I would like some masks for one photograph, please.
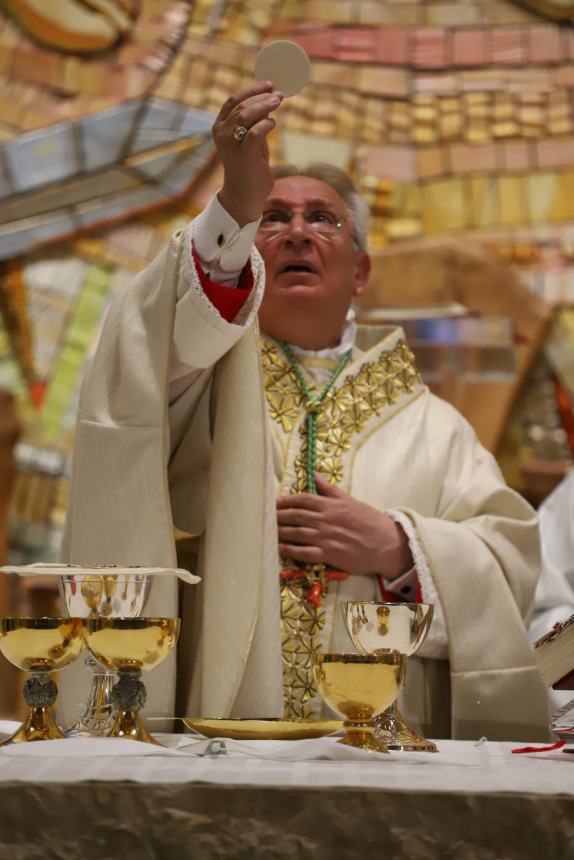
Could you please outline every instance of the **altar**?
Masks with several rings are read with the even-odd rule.
[[[413,860],[428,858],[519,860],[574,857],[574,755],[562,750],[514,755],[515,743],[438,741],[439,753],[393,753],[386,755],[345,749],[333,738],[305,741],[208,741],[192,735],[162,735],[167,748],[118,739],[48,741],[0,748],[0,858],[35,858],[124,858],[202,858],[347,858],[375,856]]]

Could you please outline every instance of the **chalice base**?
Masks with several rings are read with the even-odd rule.
[[[121,710],[116,712],[115,718],[111,730],[107,733],[107,737],[116,737],[135,740],[161,746],[164,746],[148,732],[136,711],[128,710]]]
[[[389,750],[401,751],[438,752],[435,744],[421,736],[407,723],[396,703],[374,719],[374,734],[377,739],[385,744]]]
[[[386,744],[375,735],[372,724],[368,723],[359,724],[346,720],[343,727],[347,733],[336,742],[338,743],[361,749],[384,753],[390,752]]]
[[[43,740],[61,739],[65,738],[65,734],[56,723],[51,707],[37,707],[30,710],[26,718],[22,724],[13,735],[0,743],[0,746],[15,743],[20,743]]]

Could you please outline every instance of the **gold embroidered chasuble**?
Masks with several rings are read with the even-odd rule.
[[[317,415],[316,468],[326,479],[348,492],[354,455],[366,438],[421,393],[423,389],[412,352],[401,338],[399,330],[366,329],[366,336],[377,337],[377,344],[364,353],[355,348],[350,361],[327,394]],[[338,608],[340,587],[336,581],[329,582],[322,578],[323,594],[318,606],[308,598],[310,590],[323,565],[307,566],[305,577],[284,579],[281,584],[281,623],[285,711],[288,716],[304,717],[318,714],[322,708],[313,679],[313,657],[317,650],[331,650],[334,615]],[[305,398],[289,361],[280,346],[271,338],[263,336],[261,342],[262,365],[266,398],[279,457],[280,495],[306,492],[307,427]],[[304,355],[297,359],[309,390],[317,394],[337,365],[336,360],[310,358]],[[371,598],[376,600],[376,584],[370,576],[364,583],[373,592]]]
[[[182,615],[180,648],[153,673],[146,712],[157,715],[194,714],[217,717],[278,717],[282,711],[280,620],[275,495],[300,489],[304,418],[301,401],[279,352],[265,348],[262,363],[254,319],[264,290],[263,265],[255,250],[251,257],[257,281],[248,317],[240,324],[227,324],[209,304],[193,266],[190,225],[114,302],[82,388],[62,560],[73,563],[175,565],[174,525],[198,541],[194,570],[204,579],[179,600],[174,584],[157,579],[147,607],[151,615]],[[448,649],[430,632],[420,652],[424,660],[410,660],[405,692],[418,691],[420,698],[404,711],[428,736],[533,741],[547,736],[547,698],[525,634],[538,568],[538,534],[534,511],[504,484],[495,462],[460,415],[420,384],[399,331],[375,329],[369,344],[360,330],[354,355],[325,402],[326,413],[339,419],[318,429],[319,469],[360,501],[400,515],[420,546],[423,593],[431,601],[434,587],[443,609]],[[324,626],[314,635],[324,649],[344,650],[350,646],[337,603],[345,599],[377,599],[374,577],[355,576],[332,584],[323,604]],[[64,673],[59,701],[68,725],[76,719],[90,682],[79,660]],[[193,382],[170,406],[170,360],[175,342],[181,361],[193,371]],[[312,712],[319,707],[303,671],[295,699]],[[187,287],[174,319],[179,286]]]

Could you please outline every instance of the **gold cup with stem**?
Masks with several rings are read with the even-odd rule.
[[[112,689],[111,696],[114,709],[114,722],[106,736],[132,739],[161,745],[146,729],[138,713],[145,705],[147,694],[141,675],[143,670],[148,671],[156,667],[164,660],[175,645],[179,634],[180,620],[172,618],[140,618],[96,617],[85,620],[85,641],[94,658],[108,670],[117,673],[119,677]]]
[[[373,719],[392,704],[397,696],[403,681],[406,657],[398,652],[389,651],[383,654],[372,655],[337,653],[320,653],[315,654],[314,675],[318,690],[326,703],[345,717],[344,727],[345,735],[337,742],[362,749],[386,753],[388,749],[385,743],[375,736]]]
[[[58,573],[59,587],[66,611],[72,616],[90,618],[118,616],[123,617],[139,617],[145,606],[151,586],[151,575],[137,571],[117,573],[112,565],[84,567],[81,572]],[[104,736],[113,725],[112,689],[115,682],[114,675],[95,660],[90,653],[86,658],[86,666],[93,672],[89,696],[82,713],[76,723],[67,730],[67,736]]]
[[[432,619],[434,607],[430,604],[369,602],[363,601],[347,601],[341,606],[347,630],[355,646],[360,653],[376,655],[393,651],[400,651],[407,658],[417,651],[427,635]],[[437,748],[435,744],[417,733],[406,721],[395,700],[386,710],[375,718],[375,736],[391,750],[436,752]]]
[[[0,622],[0,651],[13,665],[30,674],[23,686],[23,695],[29,711],[22,724],[12,736],[1,743],[5,744],[65,738],[64,733],[54,719],[53,706],[57,698],[58,689],[51,673],[64,668],[76,659],[85,647],[82,618],[29,618],[1,617]]]

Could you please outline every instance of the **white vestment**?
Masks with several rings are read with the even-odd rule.
[[[542,572],[535,591],[534,614],[530,627],[531,638],[536,639],[548,632],[554,623],[566,620],[574,611],[574,472],[570,472],[540,506],[538,513],[539,517],[542,551]]]
[[[274,716],[282,713],[280,617],[275,499],[278,483],[283,492],[296,484],[300,415],[290,431],[270,415],[269,388],[265,396],[255,315],[263,291],[263,269],[258,253],[251,254],[256,283],[240,324],[227,324],[204,296],[190,252],[190,232],[176,234],[166,251],[140,275],[110,309],[100,344],[83,384],[63,560],[79,563],[117,563],[173,566],[177,560],[172,526],[198,539],[197,568],[203,583],[184,592],[184,625],[179,648],[178,711],[209,716]],[[381,510],[388,510],[405,525],[422,579],[423,597],[439,596],[448,642],[447,654],[430,635],[424,658],[410,661],[405,700],[406,715],[430,735],[467,738],[534,740],[548,737],[547,694],[532,658],[523,622],[530,614],[539,563],[536,517],[530,507],[503,483],[497,466],[460,415],[392,362],[403,354],[400,330],[378,330],[383,341],[356,352],[334,387],[334,404],[348,417],[344,392],[353,392],[354,378],[377,380],[380,369],[390,368],[388,401],[373,415],[360,414],[334,462],[342,489]],[[323,646],[336,651],[350,648],[337,606],[342,599],[377,599],[377,585],[373,577],[351,577],[329,591]],[[176,359],[196,369],[193,382],[168,410],[168,386],[176,298],[184,293],[189,330],[175,331]],[[174,659],[149,676],[150,712],[173,713],[176,682]],[[146,615],[177,612],[176,587],[157,582]],[[78,688],[62,695],[69,719],[81,698]]]

